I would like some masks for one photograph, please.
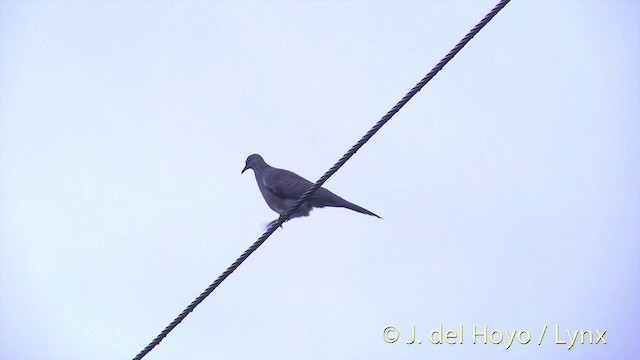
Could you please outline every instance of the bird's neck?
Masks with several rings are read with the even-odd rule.
[[[268,165],[266,164],[260,164],[254,169],[256,174],[262,174],[268,167]]]

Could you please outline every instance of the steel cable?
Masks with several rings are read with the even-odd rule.
[[[174,320],[133,359],[140,360],[157,345],[209,295],[234,271],[260,246],[270,237],[272,233],[288,219],[302,204],[310,195],[320,187],[339,169],[381,128],[416,94],[463,48],[510,0],[501,0],[461,41],[384,116],[334,165],[298,199],[294,205],[269,226],[260,238],[252,245],[230,266]]]

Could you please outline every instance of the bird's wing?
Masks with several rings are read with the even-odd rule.
[[[263,183],[265,187],[274,194],[281,198],[297,200],[313,185],[313,183],[294,173],[287,170],[272,168],[263,176]],[[306,200],[316,207],[323,207],[329,205],[337,205],[345,201],[321,186]]]
[[[298,199],[307,189],[313,185],[313,183],[294,173],[283,169],[270,168],[264,175],[262,180],[265,187],[274,194],[282,198],[291,199]]]

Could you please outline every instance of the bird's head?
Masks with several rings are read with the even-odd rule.
[[[261,165],[265,165],[265,163],[262,157],[258,154],[251,154],[246,160],[245,166],[242,171],[241,174],[248,169],[254,169],[254,172],[256,168]]]

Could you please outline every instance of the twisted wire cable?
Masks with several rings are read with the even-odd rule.
[[[302,204],[310,195],[320,187],[336,172],[379,130],[416,94],[463,48],[499,11],[503,9],[510,0],[501,0],[458,44],[427,74],[389,111],[334,165],[298,199],[295,204],[269,226],[260,238],[253,244],[232,264],[226,270],[174,320],[133,359],[140,360],[156,346],[183,320],[233,272],[259,247],[270,237],[272,233],[286,221]]]

